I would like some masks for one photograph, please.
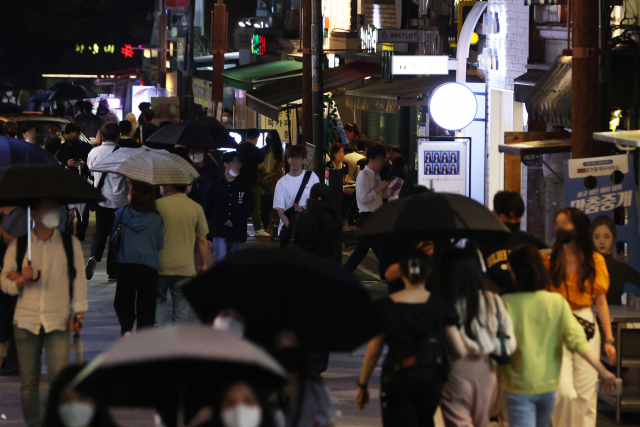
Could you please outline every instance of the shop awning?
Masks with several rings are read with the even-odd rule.
[[[567,127],[571,127],[571,98],[572,74],[571,57],[562,56],[535,86],[526,101],[527,112],[531,116],[551,124]]]
[[[246,65],[226,70],[222,73],[224,84],[233,88],[249,91],[255,89],[258,85],[275,80],[281,79],[293,75],[302,73],[302,62],[285,60],[283,61],[277,61],[266,63]]]
[[[247,103],[248,107],[267,117],[277,120],[279,112],[282,110],[282,105],[301,99],[302,95],[302,76],[294,76],[283,80],[265,85],[253,91],[247,93]],[[332,91],[338,88],[354,82],[380,73],[381,69],[381,65],[356,61],[333,68],[327,69],[323,71],[323,90],[326,92]]]
[[[419,77],[401,81],[390,82],[382,81],[353,90],[346,92],[346,106],[350,108],[388,113],[393,113],[397,112],[400,106],[415,104],[415,98],[420,95],[430,93],[436,88],[443,83],[455,81],[455,74],[451,73],[448,75],[443,75]]]
[[[544,76],[548,70],[531,69],[514,80],[514,101],[522,103],[525,103],[529,95],[532,93],[535,86]]]

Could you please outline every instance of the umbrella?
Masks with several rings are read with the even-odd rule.
[[[207,127],[218,149],[219,148],[227,148],[236,149],[238,145],[234,138],[229,135],[229,131],[215,118],[207,116],[197,116],[195,117],[188,118],[184,121],[191,122],[196,122],[202,124]]]
[[[240,311],[246,320],[246,337],[268,346],[275,333],[283,329],[292,329],[299,337],[306,348],[311,351],[352,351],[381,331],[372,302],[366,291],[352,275],[336,263],[297,249],[277,249],[251,248],[229,255],[218,265],[185,285],[182,289],[194,310],[202,320],[207,321],[216,316],[220,311],[231,307]]]
[[[0,92],[5,92],[13,89],[14,88],[13,84],[4,79],[0,79]]]
[[[147,148],[135,148],[130,151],[119,150],[106,157],[92,169],[92,172],[108,172],[121,174],[131,179],[144,182],[153,185],[189,185],[200,176],[192,165],[178,155],[168,153],[163,150],[154,150]]]
[[[166,126],[160,129],[146,139],[146,141],[158,143],[169,144],[173,146],[177,144],[190,147],[213,148],[217,147],[207,127],[197,122],[190,122],[184,121],[182,122]]]
[[[55,92],[53,91],[44,91],[37,94],[30,98],[29,102],[32,103],[40,103],[47,102],[52,94]]]
[[[11,115],[16,114],[20,114],[23,112],[22,108],[18,105],[11,103],[0,103],[0,114],[7,114]]]
[[[415,240],[428,240],[436,238],[501,238],[508,239],[510,235],[509,231],[496,216],[484,206],[472,199],[459,195],[447,193],[426,192],[407,197],[386,204],[368,218],[360,231],[355,234],[359,237],[376,238],[393,238]]]
[[[59,205],[86,202],[98,202],[104,200],[102,194],[77,174],[60,166],[40,165],[24,163],[4,167],[0,167],[0,206],[16,206],[27,205],[27,217],[31,218],[31,203],[38,200],[48,198],[56,199]],[[31,229],[29,225],[27,242],[28,252],[28,262],[31,266]]]
[[[218,384],[240,377],[250,378],[275,389],[286,380],[287,374],[283,367],[268,353],[254,344],[227,332],[197,325],[179,325],[160,328],[150,328],[119,340],[108,350],[95,358],[74,380],[71,385],[105,405],[136,407],[155,407],[165,413],[177,410],[179,426],[184,422],[184,405],[199,409],[203,406],[212,404]]]
[[[64,86],[57,89],[49,96],[48,101],[61,100],[75,100],[82,99],[95,98],[99,95],[92,90],[83,86],[77,85],[70,85],[68,86]]]
[[[17,139],[4,136],[0,136],[0,166],[7,166],[20,163],[29,163],[46,164],[59,167],[59,163],[50,153],[36,145]]]

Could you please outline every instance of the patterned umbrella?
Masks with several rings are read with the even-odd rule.
[[[90,171],[95,172],[103,172],[117,173],[133,180],[141,181],[153,185],[189,185],[200,176],[192,165],[177,155],[169,153],[163,150],[154,150],[147,148],[138,148],[136,149],[121,149],[106,157]]]

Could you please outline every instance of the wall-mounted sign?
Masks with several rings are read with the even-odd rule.
[[[420,30],[414,29],[377,29],[378,39],[378,43],[415,43],[419,42],[420,34]]]
[[[96,43],[92,44],[88,44],[86,47],[84,44],[76,44],[75,48],[75,52],[82,54],[86,51],[94,54],[103,53],[108,53],[112,54],[116,51],[114,45],[105,45],[101,47]]]
[[[392,75],[446,75],[449,73],[448,66],[448,56],[444,55],[392,55]]]
[[[368,24],[360,27],[360,34],[359,32],[361,50],[371,53],[376,53],[377,34],[377,30],[375,26]]]
[[[469,197],[469,185],[467,177],[468,167],[468,153],[470,138],[453,139],[445,142],[439,137],[437,141],[433,141],[428,138],[418,138],[418,152],[419,184],[424,186],[434,191],[458,194]]]
[[[251,41],[251,50],[253,54],[257,55],[262,56],[266,54],[268,49],[268,42],[267,38],[263,35],[259,34],[253,34]]]
[[[476,116],[477,110],[477,101],[474,93],[465,85],[458,83],[446,83],[437,87],[433,92],[429,100],[429,113],[432,119],[441,127],[448,130],[459,130],[468,126]]]
[[[254,32],[253,28],[235,28],[234,31],[234,41],[236,50],[245,49],[251,49],[252,39]]]
[[[121,53],[127,58],[132,58],[134,54],[134,50],[132,46],[129,44],[125,44],[121,49]]]

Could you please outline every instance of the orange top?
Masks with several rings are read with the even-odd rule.
[[[554,292],[562,294],[570,304],[572,310],[579,309],[585,307],[590,307],[594,305],[594,295],[603,295],[607,293],[610,284],[610,280],[604,257],[599,252],[593,251],[593,264],[595,268],[595,281],[587,280],[585,283],[585,292],[580,291],[578,285],[579,275],[576,273],[567,274],[564,282],[557,288],[551,283],[551,277],[546,289],[548,292]],[[543,261],[548,272],[550,265],[550,259],[547,254],[543,254]],[[567,298],[567,289],[568,288],[569,295]]]

